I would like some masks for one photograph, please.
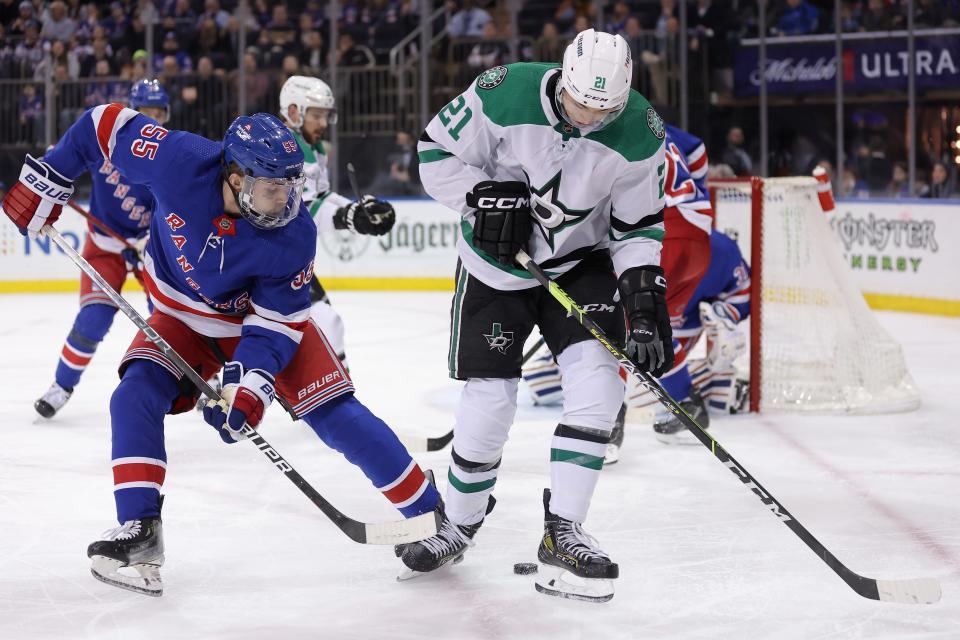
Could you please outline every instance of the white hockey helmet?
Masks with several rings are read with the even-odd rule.
[[[292,76],[286,80],[281,89],[279,99],[281,115],[286,123],[294,129],[299,130],[302,124],[304,115],[308,108],[318,108],[330,110],[328,118],[330,124],[336,124],[335,98],[329,86],[319,78],[304,76]],[[300,115],[300,121],[296,123],[289,120],[289,105],[295,105]]]
[[[600,129],[616,119],[626,106],[631,86],[633,61],[629,46],[622,36],[588,29],[578,34],[565,50],[561,70],[561,78],[557,85],[557,102],[563,115],[572,124],[563,110],[559,92],[564,91],[577,103],[585,107],[612,111],[592,130]]]

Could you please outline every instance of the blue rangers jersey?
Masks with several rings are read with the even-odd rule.
[[[671,125],[666,125],[667,138],[672,142],[683,157],[689,175],[703,193],[707,193],[706,181],[708,170],[708,158],[704,143],[697,137],[690,133]]]
[[[677,213],[688,223],[702,230],[705,234],[709,234],[713,226],[713,211],[706,185],[707,157],[702,143],[695,136],[673,126],[667,125],[665,140],[665,166],[664,189],[665,221],[668,234],[673,225],[670,219]],[[700,175],[702,170],[702,179],[697,179],[694,174]],[[692,167],[697,165],[699,169],[695,171]],[[691,147],[695,142],[700,145]]]
[[[151,238],[144,261],[144,280],[157,310],[178,319],[200,335],[219,338],[241,337],[233,357],[247,368],[259,368],[275,375],[286,367],[296,350],[309,317],[310,301],[309,292],[317,230],[303,204],[296,218],[284,227],[271,230],[258,229],[243,219],[225,215],[222,185],[221,144],[187,132],[166,129],[153,120],[120,104],[100,105],[86,112],[43,159],[64,175],[74,180],[89,165],[107,158],[126,180],[146,186],[155,198],[155,210],[150,226]]]
[[[88,167],[92,180],[92,187],[89,213],[106,227],[132,242],[145,236],[148,231],[154,205],[153,196],[146,187],[132,183],[124,178],[108,159],[101,157],[95,159]],[[118,240],[106,234],[92,224],[88,224],[91,239],[101,250],[118,254],[127,247]]]
[[[674,330],[674,337],[681,338],[699,334],[701,327],[699,305],[700,301],[715,302],[722,302],[731,318],[738,322],[748,317],[750,306],[750,268],[744,259],[735,241],[721,232],[715,230],[710,233],[711,259],[709,267],[693,294],[684,312],[680,328]]]

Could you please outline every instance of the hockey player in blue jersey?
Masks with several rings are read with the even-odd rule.
[[[118,291],[122,289],[128,273],[132,270],[139,277],[136,267],[149,236],[148,231],[153,208],[153,198],[148,189],[124,179],[109,160],[99,157],[86,167],[92,178],[90,210],[93,217],[106,228],[128,240],[124,244],[90,222],[81,255]],[[95,286],[89,277],[82,273],[80,291],[80,309],[62,348],[53,384],[33,406],[43,418],[52,418],[68,401],[97,348],[111,327],[117,309],[107,296]],[[130,107],[162,124],[166,122],[169,112],[169,97],[158,81],[144,79],[133,85],[130,95]]]
[[[205,379],[218,369],[224,356],[223,403],[207,405],[204,415],[227,444],[242,438],[243,424],[256,428],[276,393],[322,440],[357,466],[404,516],[411,517],[437,509],[439,495],[388,426],[354,398],[352,382],[328,342],[309,319],[309,293],[317,230],[301,200],[304,156],[291,134],[274,115],[258,114],[233,121],[221,144],[184,131],[168,130],[154,120],[116,103],[89,109],[41,160],[27,156],[20,178],[3,201],[3,210],[23,233],[37,234],[45,224],[53,224],[73,191],[72,181],[94,162],[109,160],[127,180],[147,186],[157,202],[143,268],[144,281],[156,307],[148,322]],[[156,596],[162,593],[159,570],[163,557],[160,492],[166,472],[164,416],[192,408],[198,392],[172,363],[141,331],[120,363],[121,381],[111,398],[112,466],[118,526],[88,547],[94,577],[116,586]],[[118,569],[131,566],[140,577],[130,577]]]

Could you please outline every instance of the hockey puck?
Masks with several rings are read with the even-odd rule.
[[[538,569],[538,565],[536,563],[524,562],[519,563],[515,563],[513,569],[515,574],[522,575],[527,575],[537,573]]]

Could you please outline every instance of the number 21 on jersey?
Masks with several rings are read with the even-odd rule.
[[[472,110],[468,107],[464,108],[466,102],[464,97],[461,95],[445,106],[438,114],[438,117],[447,130],[453,140],[458,141],[462,130],[472,117]]]

